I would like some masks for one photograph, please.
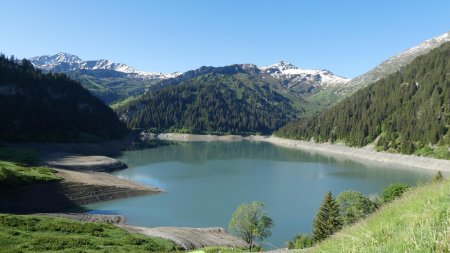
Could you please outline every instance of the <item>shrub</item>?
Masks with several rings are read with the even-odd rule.
[[[339,205],[340,209],[340,213],[342,217],[343,223],[345,225],[349,225],[356,222],[361,219],[364,218],[375,210],[375,206],[370,199],[359,192],[353,191],[344,191],[338,196],[336,200]]]
[[[288,241],[287,244],[288,249],[301,249],[311,247],[313,246],[313,238],[310,236],[306,234],[298,234],[292,241]]]
[[[442,173],[440,172],[442,171],[438,171],[434,177],[433,180],[433,182],[438,182],[443,181],[444,178]]]
[[[387,203],[399,197],[405,192],[409,189],[409,186],[405,184],[395,183],[390,185],[383,190],[381,195],[382,203]]]

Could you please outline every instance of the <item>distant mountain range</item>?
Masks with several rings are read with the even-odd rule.
[[[99,70],[108,71],[113,71],[121,73],[130,78],[145,79],[165,79],[175,77],[182,73],[177,72],[170,74],[166,74],[155,72],[146,72],[137,70],[127,65],[120,63],[115,63],[108,60],[97,60],[85,61],[78,57],[78,56],[62,52],[51,56],[46,55],[34,57],[29,59],[35,67],[46,71],[70,73],[72,71],[86,70],[91,71]]]
[[[334,88],[347,84],[350,79],[335,75],[331,72],[327,70],[319,70],[301,69],[287,62],[282,61],[267,67],[258,67],[252,64],[238,64],[222,67],[203,67],[183,73],[177,72],[169,74],[139,71],[127,65],[120,63],[115,63],[108,60],[98,60],[84,61],[77,56],[62,52],[51,56],[38,56],[29,59],[35,67],[49,73],[49,71],[68,74],[72,79],[80,81],[82,85],[107,103],[116,102],[131,96],[141,95],[146,92],[158,90],[163,87],[176,84],[208,73],[219,73],[226,74],[245,73],[261,77],[266,78],[268,83],[277,83],[294,92],[301,93],[311,93],[328,88]]]
[[[389,59],[368,72],[351,80],[334,74],[328,70],[320,70],[302,69],[284,61],[269,66],[259,67],[253,64],[237,64],[220,67],[202,67],[182,73],[163,74],[140,71],[121,63],[114,63],[108,60],[84,61],[73,55],[62,53],[52,56],[41,56],[30,59],[34,66],[45,71],[62,72],[79,81],[86,88],[112,106],[123,120],[132,128],[151,129],[155,131],[174,131],[204,133],[270,133],[293,119],[311,116],[332,106],[362,88],[387,77],[401,70],[419,56],[424,55],[450,40],[450,33],[446,33],[438,37],[434,38]]]

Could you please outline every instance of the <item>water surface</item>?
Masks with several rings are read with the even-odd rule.
[[[129,165],[128,169],[113,173],[119,177],[165,189],[167,192],[162,194],[109,201],[86,206],[96,213],[117,213],[125,215],[129,224],[141,226],[175,226],[206,227],[217,226],[226,227],[234,211],[241,203],[256,200],[264,202],[269,215],[275,221],[271,236],[266,242],[282,248],[284,243],[298,233],[310,233],[312,228],[312,220],[326,193],[331,190],[336,197],[340,192],[352,189],[368,195],[379,193],[384,187],[393,182],[402,182],[412,185],[429,180],[431,172],[410,169],[393,165],[386,165],[363,161],[354,161],[334,156],[328,156],[275,146],[269,143],[241,141],[239,142],[199,142],[181,143],[149,149],[124,152],[120,159]],[[272,247],[266,244],[266,248]]]

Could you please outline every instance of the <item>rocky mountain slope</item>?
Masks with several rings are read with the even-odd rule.
[[[347,92],[351,92],[375,82],[389,75],[394,73],[413,61],[417,57],[425,54],[429,52],[433,49],[438,47],[445,43],[450,41],[450,31],[440,36],[427,40],[419,45],[409,49],[401,53],[394,56],[383,62],[370,71],[351,80],[345,88],[344,86],[342,91]]]

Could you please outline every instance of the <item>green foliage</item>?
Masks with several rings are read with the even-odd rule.
[[[440,182],[444,180],[444,177],[441,171],[438,171],[434,177],[433,178],[433,182]]]
[[[250,249],[252,248],[254,240],[257,239],[263,240],[271,235],[271,231],[270,230],[273,225],[272,219],[268,217],[266,213],[263,209],[265,205],[261,202],[255,201],[251,203],[245,203],[239,206],[233,215],[232,219],[230,220],[228,228],[229,232],[241,238],[248,243]]]
[[[30,62],[26,60],[18,61],[6,59],[4,55],[0,55],[0,116],[2,120],[0,127],[0,139],[18,141],[95,141],[122,136],[125,132],[125,128],[112,110],[101,101],[93,96],[78,83],[71,80],[63,74],[42,74],[40,70],[35,70]]]
[[[299,249],[308,248],[313,246],[313,239],[311,236],[304,234],[298,234],[292,241],[288,241],[287,244],[288,249]]]
[[[54,174],[55,170],[45,167],[25,167],[12,163],[8,162],[0,161],[0,190],[4,190],[11,189],[33,184],[55,182],[60,180],[60,178]]]
[[[296,116],[297,112],[290,104],[288,99],[273,89],[270,85],[254,79],[251,75],[245,74],[228,75],[222,74],[208,74],[182,82],[174,87],[168,87],[156,92],[146,94],[136,99],[126,102],[124,106],[119,106],[115,111],[121,116],[125,116],[128,127],[133,128],[155,129],[159,131],[180,132],[203,134],[268,134]]]
[[[416,187],[405,193],[402,197],[388,205],[383,206],[375,213],[363,221],[347,227],[330,238],[317,245],[311,252],[346,252],[350,253],[369,252],[450,252],[450,213],[449,209],[450,203],[450,179],[439,183],[432,183]]]
[[[107,252],[167,252],[177,250],[176,245],[171,241],[159,238],[153,238],[137,234],[131,234],[126,231],[111,224],[105,223],[92,223],[76,221],[60,218],[53,218],[41,216],[24,216],[0,214],[0,244],[3,252],[39,252],[46,251]]]
[[[383,190],[381,194],[382,203],[387,203],[401,196],[405,192],[409,189],[409,186],[405,184],[395,183],[393,184],[391,184],[384,189]]]
[[[331,192],[328,192],[323,202],[314,219],[313,224],[313,238],[312,236],[314,242],[318,242],[323,240],[342,228],[342,220],[340,216],[339,209],[339,205],[334,199]]]
[[[369,214],[375,211],[375,206],[370,199],[363,195],[362,193],[354,191],[345,191],[340,193],[336,200],[339,206],[342,219],[344,225],[349,225],[358,221],[364,218]]]
[[[351,146],[364,146],[375,141],[378,136],[380,137],[376,144],[379,150],[398,152],[409,154],[415,153],[427,155],[446,159],[450,158],[448,147],[450,140],[449,126],[450,118],[450,77],[448,73],[450,68],[450,43],[446,43],[425,55],[417,57],[414,61],[399,71],[360,90],[342,101],[332,108],[323,112],[318,115],[290,123],[276,132],[278,136],[297,139],[308,140],[312,138],[318,142],[332,142],[340,140]],[[430,145],[445,146],[445,148],[434,148],[426,147]]]

